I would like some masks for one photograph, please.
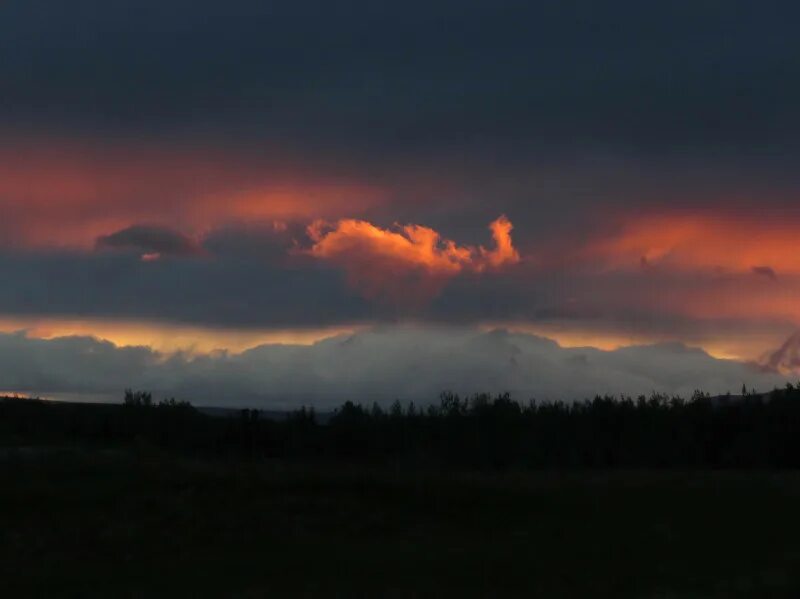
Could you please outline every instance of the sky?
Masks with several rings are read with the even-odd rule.
[[[642,2],[365,1],[9,0],[0,4],[0,272],[0,354],[14,355],[0,371],[0,389],[45,395],[115,397],[126,387],[145,387],[210,404],[332,404],[344,397],[432,399],[444,386],[466,392],[513,390],[518,396],[572,399],[596,393],[681,392],[700,387],[714,393],[782,383],[788,373],[768,357],[799,328],[800,193],[800,41],[794,28],[800,13],[794,2],[704,1]]]

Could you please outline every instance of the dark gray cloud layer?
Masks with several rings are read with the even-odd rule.
[[[134,225],[111,234],[99,237],[96,242],[96,246],[101,249],[128,249],[148,253],[154,253],[162,255],[190,255],[199,253],[200,249],[197,243],[190,238],[177,232],[164,227],[144,225]]]
[[[630,146],[681,150],[700,144],[705,148],[796,146],[800,124],[795,107],[800,99],[800,46],[794,26],[799,12],[794,2],[688,1],[648,4],[634,1],[594,2],[413,1],[401,3],[296,1],[122,0],[29,0],[4,3],[0,11],[0,121],[13,125],[28,123],[139,131],[217,131],[220,135],[269,136],[304,146],[399,151],[466,146],[511,147]]]
[[[109,343],[81,337],[48,340],[30,339],[20,334],[0,334],[0,382],[9,390],[43,394],[87,394],[108,399],[119,396],[125,387],[152,389],[159,396],[174,395],[204,405],[292,408],[303,404],[326,408],[350,399],[387,404],[397,399],[427,403],[435,400],[443,389],[469,394],[479,391],[510,392],[518,399],[567,400],[590,398],[597,393],[648,394],[653,391],[690,395],[698,387],[715,394],[739,390],[743,382],[760,389],[769,389],[784,382],[780,376],[759,372],[742,363],[714,359],[702,351],[675,344],[634,347],[608,352],[590,348],[563,349],[548,339],[498,330],[486,333],[461,328],[431,329],[388,327],[324,340],[311,346],[264,345],[239,354],[218,354],[191,358],[183,355],[161,356],[145,348],[118,348]]]
[[[626,269],[617,271],[580,264],[539,265],[538,255],[499,271],[460,274],[447,281],[440,293],[422,305],[366,299],[348,282],[345,269],[304,253],[310,243],[301,223],[288,223],[285,228],[231,225],[212,230],[197,243],[170,229],[135,226],[104,238],[98,245],[117,245],[128,251],[0,250],[0,278],[12,282],[0,296],[0,314],[11,316],[71,316],[163,320],[212,327],[262,328],[312,327],[412,320],[439,323],[511,322],[530,323],[558,321],[608,332],[616,330],[674,338],[707,338],[718,332],[759,328],[781,339],[797,326],[770,313],[690,316],[697,307],[686,303],[713,292],[719,297],[745,297],[744,292],[788,298],[800,287],[797,277],[790,274],[772,277],[758,269],[742,273],[722,273],[711,269],[682,272],[654,269]],[[141,261],[141,252],[162,251],[162,258],[152,262]]]
[[[244,254],[232,246],[228,256],[179,257],[143,263],[138,253],[101,252],[92,254],[55,252],[0,252],[0,276],[15,282],[11,291],[0,298],[0,314],[100,316],[162,319],[216,326],[312,326],[370,319],[375,309],[346,286],[341,272],[309,259],[296,264],[270,263],[257,253]]]

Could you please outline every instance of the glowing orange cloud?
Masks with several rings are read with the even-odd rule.
[[[511,235],[513,227],[512,223],[503,215],[488,225],[496,245],[493,250],[487,251],[482,247],[480,248],[481,256],[486,266],[493,268],[498,268],[506,264],[519,262],[520,257],[517,251],[513,246]]]
[[[314,243],[310,251],[311,255],[339,265],[344,268],[352,285],[370,299],[382,298],[405,302],[418,303],[437,294],[448,279],[462,272],[481,272],[519,262],[520,257],[511,240],[512,224],[504,215],[489,225],[495,244],[495,248],[460,246],[448,239],[444,239],[433,229],[418,225],[397,226],[397,230],[383,229],[365,221],[350,219],[341,220],[331,225],[322,221],[316,221],[308,227],[308,234]]]
[[[618,233],[592,243],[586,249],[586,254],[612,267],[659,267],[679,270],[714,269],[735,272],[748,272],[774,278],[782,273],[800,273],[800,254],[797,250],[800,222],[796,219],[778,219],[774,217],[758,217],[702,213],[698,214],[669,214],[651,215],[628,220]]]

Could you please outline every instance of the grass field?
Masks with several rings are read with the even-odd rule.
[[[266,463],[254,464],[185,461],[152,453],[45,452],[5,453],[0,460],[0,535],[2,597],[75,597],[460,596],[621,597],[800,597],[800,473],[662,472],[451,474]]]

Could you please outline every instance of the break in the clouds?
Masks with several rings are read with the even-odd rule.
[[[518,400],[591,400],[596,393],[631,394],[669,393],[687,396],[701,388],[714,394],[739,391],[743,383],[765,389],[781,383],[783,378],[742,363],[712,358],[701,350],[675,344],[632,347],[608,352],[592,348],[562,348],[549,339],[499,330],[480,332],[467,328],[442,328],[390,327],[331,337],[310,345],[263,345],[238,354],[218,353],[204,356],[162,355],[142,347],[123,348],[87,337],[56,338],[52,340],[30,339],[21,334],[0,334],[0,376],[8,387],[18,392],[56,396],[81,394],[107,399],[118,397],[126,386],[152,389],[159,395],[191,398],[196,404],[240,407],[252,405],[283,409],[309,405],[328,409],[350,399],[387,405],[397,399],[422,403],[435,402],[443,389],[468,394],[479,391],[512,393]]]
[[[798,10],[793,2],[614,2],[417,1],[389,4],[376,2],[155,0],[31,0],[0,5],[0,275],[6,284],[0,298],[0,320],[7,331],[53,321],[65,335],[74,319],[105,332],[137,322],[149,330],[203,330],[204,348],[217,329],[221,339],[252,332],[340,330],[411,321],[432,330],[443,323],[468,327],[502,325],[605,348],[670,341],[699,345],[715,355],[753,360],[778,347],[800,324],[800,262],[797,257],[800,132],[800,42],[795,30]]]

